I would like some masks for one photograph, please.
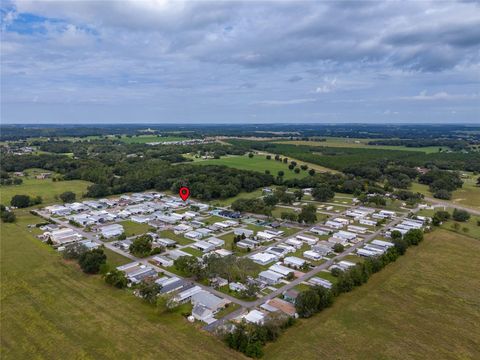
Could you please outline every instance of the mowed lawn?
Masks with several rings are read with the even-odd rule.
[[[190,324],[178,313],[160,313],[153,307],[125,291],[107,286],[99,276],[88,276],[82,273],[75,264],[64,262],[57,252],[33,237],[25,225],[40,221],[26,212],[18,218],[18,224],[1,224],[1,354],[1,359],[192,359],[242,359],[240,354],[229,350],[221,341]]]
[[[54,197],[57,196],[66,191],[71,191],[75,192],[77,196],[77,201],[85,193],[87,189],[91,184],[90,182],[80,180],[62,181],[52,181],[52,179],[47,179],[41,180],[29,178],[23,178],[23,183],[20,185],[16,185],[0,186],[0,192],[1,204],[10,205],[11,198],[15,195],[28,195],[33,197],[37,196],[41,196],[43,200],[43,204],[59,203],[62,202]]]
[[[286,179],[298,178],[308,176],[308,170],[306,171],[301,170],[299,174],[297,174],[292,170],[288,169],[288,164],[272,159],[268,161],[264,155],[255,155],[250,159],[247,154],[243,156],[228,156],[217,159],[199,160],[192,163],[198,165],[223,165],[239,169],[255,171],[265,173],[265,170],[269,170],[273,176],[277,176],[279,171],[283,171],[285,180]]]
[[[303,320],[285,332],[276,343],[269,344],[265,349],[266,359],[480,359],[480,299],[478,295],[480,241],[446,231],[438,230],[426,236],[426,240],[417,248],[409,249],[407,254],[371,278],[368,283],[338,298],[334,306],[308,320]]]

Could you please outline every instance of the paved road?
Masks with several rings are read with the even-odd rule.
[[[476,215],[480,215],[480,208],[477,208],[477,209],[450,202],[428,197],[425,197],[424,199],[434,204],[435,207],[439,207],[439,206],[459,209],[467,211],[472,214]]]

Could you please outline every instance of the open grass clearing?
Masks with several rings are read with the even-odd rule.
[[[223,165],[243,170],[249,170],[264,173],[267,169],[275,178],[280,170],[284,172],[284,179],[290,179],[308,176],[307,171],[301,171],[297,174],[288,168],[288,164],[273,159],[269,160],[266,159],[265,155],[255,155],[251,158],[246,155],[241,156],[228,156],[217,159],[211,159],[196,161],[193,164],[200,165]]]
[[[28,178],[23,177],[23,183],[19,185],[0,185],[0,202],[5,205],[10,205],[11,198],[15,195],[28,195],[31,197],[41,196],[43,201],[42,206],[54,203],[62,203],[57,197],[64,192],[68,191],[72,191],[76,194],[77,199],[81,199],[82,195],[86,192],[91,183],[86,181],[79,180],[59,181],[52,181],[52,179],[36,179],[29,176]]]

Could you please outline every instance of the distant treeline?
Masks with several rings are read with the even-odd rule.
[[[228,136],[249,137],[253,136],[270,137],[287,137],[291,136],[307,138],[312,137],[339,137],[381,139],[397,138],[404,139],[429,139],[444,138],[478,142],[480,138],[480,127],[471,125],[403,125],[349,124],[328,125],[308,124],[215,124],[208,125],[188,124],[183,125],[173,124],[156,125],[152,124],[141,124],[113,125],[106,124],[100,125],[4,125],[0,127],[0,140],[17,140],[38,137],[62,137],[67,136],[78,137],[114,135],[124,134],[129,135],[147,134],[147,128],[150,134],[156,134],[182,136],[192,138],[204,136]]]
[[[419,138],[417,139],[388,139],[369,141],[368,144],[371,145],[403,146],[410,147],[447,147],[455,151],[465,150],[469,150],[469,144],[467,141],[451,139],[439,139]]]

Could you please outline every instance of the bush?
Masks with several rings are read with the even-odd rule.
[[[452,216],[453,220],[461,222],[465,222],[469,220],[470,219],[470,215],[467,211],[459,209],[454,209]]]
[[[446,220],[450,219],[450,213],[447,211],[442,210],[435,212],[432,218],[432,224],[436,226],[438,226],[445,221],[448,221]]]

